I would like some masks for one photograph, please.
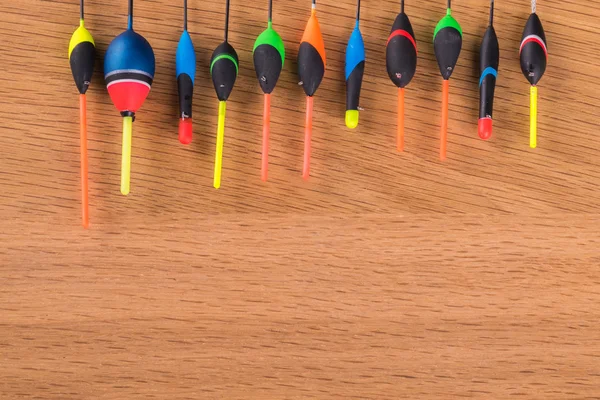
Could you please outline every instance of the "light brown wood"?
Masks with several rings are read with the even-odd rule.
[[[418,74],[406,91],[406,152],[395,152],[396,90],[384,72],[385,43],[399,2],[363,0],[362,29],[368,53],[360,123],[356,132],[344,128],[344,53],[356,9],[353,0],[319,1],[318,8],[328,56],[326,77],[315,98],[312,176],[308,183],[301,180],[304,98],[295,73],[298,43],[309,13],[309,1],[275,0],[274,24],[286,43],[286,64],[273,98],[269,183],[260,182],[262,100],[252,65],[252,42],[265,26],[267,2],[244,3],[233,0],[230,39],[241,57],[241,73],[228,105],[222,189],[212,189],[217,103],[208,72],[209,55],[222,38],[224,1],[202,2],[190,0],[190,28],[199,61],[194,102],[195,140],[189,148],[178,144],[174,53],[181,30],[181,2],[136,0],[135,27],[153,44],[158,68],[152,92],[134,124],[131,196],[119,194],[121,120],[103,87],[102,57],[110,40],[126,26],[126,1],[86,0],[86,22],[100,50],[95,77],[88,95],[91,230],[80,228],[78,100],[66,57],[68,41],[78,22],[78,1],[24,0],[0,3],[0,377],[0,399],[291,399],[310,398],[437,399],[458,398],[599,399],[600,393],[600,219],[598,105],[600,101],[599,6],[592,1],[539,0],[538,9],[546,30],[550,55],[548,69],[539,86],[539,148],[528,149],[528,86],[519,69],[518,48],[530,1],[497,0],[495,24],[501,47],[500,76],[496,93],[493,140],[484,143],[477,138],[478,96],[478,46],[487,21],[488,1],[454,1],[454,14],[465,31],[463,52],[451,81],[448,161],[438,162],[441,83],[431,44],[432,31],[444,11],[444,0],[406,1],[419,46]]]

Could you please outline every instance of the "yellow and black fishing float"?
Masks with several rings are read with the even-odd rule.
[[[230,0],[226,0],[225,28],[224,29],[224,40],[214,51],[211,58],[210,71],[213,83],[219,102],[219,108],[215,160],[213,185],[216,189],[220,188],[221,182],[221,178],[223,151],[225,122],[226,102],[230,95],[234,86],[237,77],[239,65],[238,55],[233,47],[228,41],[228,32],[230,5]]]
[[[86,93],[91,82],[94,68],[95,56],[95,44],[90,32],[84,27],[84,0],[80,0],[80,24],[73,34],[70,41],[69,46],[68,56],[73,77],[80,95],[80,154],[81,188],[82,224],[84,228],[89,228],[88,175],[87,134]]]
[[[530,92],[530,147],[534,149],[537,145],[537,98],[538,96],[537,85],[546,70],[548,55],[545,33],[541,21],[537,15],[536,10],[536,0],[531,0],[531,12],[524,29],[520,46],[520,62],[522,73],[531,85]]]

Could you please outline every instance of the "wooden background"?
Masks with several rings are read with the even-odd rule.
[[[407,91],[406,153],[395,152],[395,89],[387,77],[384,64],[385,41],[399,7],[396,1],[364,0],[362,12],[367,61],[360,127],[354,132],[344,128],[344,53],[356,10],[353,0],[319,1],[318,11],[328,54],[327,74],[315,98],[312,176],[308,183],[300,180],[305,100],[295,72],[298,43],[309,13],[310,1],[275,0],[274,23],[286,43],[286,66],[273,96],[270,180],[265,184],[259,180],[262,99],[252,66],[251,50],[255,38],[265,27],[267,1],[232,3],[230,40],[240,55],[241,73],[228,105],[222,189],[212,189],[217,103],[208,72],[210,53],[222,39],[224,1],[190,1],[190,28],[199,62],[194,103],[195,138],[189,148],[178,144],[174,53],[181,30],[181,1],[137,0],[135,28],[149,40],[158,56],[154,88],[134,124],[132,191],[129,197],[119,195],[121,120],[102,84],[102,57],[109,42],[127,25],[125,0],[87,0],[86,21],[100,52],[89,100],[91,230],[80,228],[78,102],[67,59],[68,41],[79,20],[77,0],[0,0],[0,399],[132,399],[471,398],[600,399],[600,183],[599,146],[600,5],[592,0],[540,0],[537,8],[545,26],[550,55],[548,68],[539,88],[539,148],[528,149],[528,86],[519,69],[518,48],[530,1],[497,0],[496,25],[502,56],[494,111],[495,135],[489,143],[477,139],[478,95],[478,49],[488,16],[487,0],[455,0],[453,10],[465,33],[463,51],[451,83],[448,161],[438,162],[441,83],[431,44],[432,31],[444,12],[443,0],[406,0],[419,46],[418,72]]]

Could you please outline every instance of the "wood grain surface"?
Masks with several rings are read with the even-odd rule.
[[[355,15],[354,0],[319,1],[318,10],[328,57],[326,76],[315,98],[312,176],[308,183],[301,180],[305,99],[295,72],[298,44],[309,13],[310,1],[275,0],[274,25],[286,42],[286,64],[273,98],[269,183],[260,182],[262,96],[252,66],[251,45],[265,26],[267,1],[245,3],[233,0],[229,39],[240,55],[240,75],[228,105],[222,188],[212,189],[217,103],[209,76],[209,56],[222,38],[224,1],[190,1],[190,29],[199,61],[194,102],[195,141],[186,148],[177,142],[177,98],[173,59],[181,28],[181,1],[136,0],[135,28],[149,40],[156,53],[157,71],[153,88],[134,125],[131,195],[119,195],[121,120],[103,86],[102,59],[109,42],[126,26],[126,0],[86,0],[86,23],[99,49],[96,72],[88,97],[91,229],[80,228],[78,98],[67,60],[68,41],[79,20],[77,0],[0,0],[0,399],[409,399],[488,398],[567,399],[600,399],[600,137],[599,133],[600,71],[600,4],[589,0],[538,0],[550,52],[548,69],[539,86],[539,148],[528,148],[528,86],[519,69],[518,48],[530,1],[496,0],[495,26],[500,40],[501,58],[494,113],[494,138],[488,142],[478,140],[478,47],[487,23],[488,0],[454,0],[453,13],[464,29],[463,51],[451,81],[448,161],[438,162],[441,81],[433,53],[432,31],[445,9],[443,0],[406,0],[419,48],[418,73],[406,92],[406,152],[395,152],[395,87],[389,82],[384,65],[385,41],[400,5],[389,0],[364,0],[361,15],[367,55],[360,128],[351,132],[344,127],[344,53]]]

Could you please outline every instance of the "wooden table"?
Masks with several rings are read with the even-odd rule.
[[[132,191],[128,198],[119,194],[121,119],[107,95],[102,78],[102,57],[109,42],[126,26],[126,0],[87,0],[86,21],[99,49],[96,73],[88,96],[90,164],[91,229],[80,228],[78,100],[67,61],[67,44],[78,21],[78,1],[24,0],[0,4],[0,399],[280,399],[329,398],[418,399],[481,398],[600,399],[600,183],[599,148],[600,56],[598,52],[600,7],[593,1],[540,0],[537,8],[545,26],[550,54],[548,69],[539,87],[539,148],[528,148],[528,86],[519,69],[518,47],[529,8],[529,1],[497,0],[495,21],[501,48],[500,76],[497,88],[493,140],[478,140],[478,47],[487,22],[488,1],[456,0],[452,10],[465,31],[462,55],[451,81],[448,161],[438,162],[441,85],[430,37],[445,8],[442,0],[406,0],[419,45],[418,73],[406,92],[406,152],[395,152],[395,89],[384,72],[385,41],[399,7],[396,1],[363,1],[362,26],[368,57],[362,99],[361,126],[354,132],[344,128],[344,53],[356,9],[353,0],[319,1],[318,8],[328,56],[326,77],[315,98],[312,176],[308,183],[300,178],[303,146],[304,98],[295,73],[298,44],[309,13],[310,1],[275,0],[274,23],[286,43],[286,64],[273,98],[269,183],[259,181],[262,99],[252,66],[252,42],[265,26],[267,2],[232,2],[230,41],[241,56],[240,76],[229,102],[222,189],[212,189],[217,103],[209,76],[209,56],[222,38],[224,1],[190,1],[190,30],[197,50],[198,66],[194,104],[195,138],[188,148],[178,144],[174,52],[181,30],[181,1],[136,0],[136,30],[150,40],[158,61],[153,91],[134,123]]]

